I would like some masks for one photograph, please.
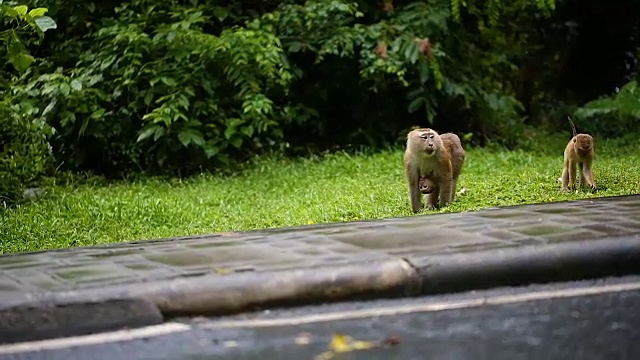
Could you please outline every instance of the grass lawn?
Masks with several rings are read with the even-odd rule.
[[[0,254],[164,237],[356,220],[404,216],[411,216],[402,169],[402,149],[362,155],[336,154],[314,159],[297,160],[267,159],[257,160],[243,172],[233,177],[205,175],[185,180],[170,180],[149,179],[100,185],[75,184],[49,187],[47,196],[12,209],[0,210]],[[457,189],[467,188],[466,194],[457,197],[454,203],[438,212],[454,212],[475,210],[490,206],[545,202],[640,193],[640,144],[636,137],[626,141],[604,140],[598,142],[594,173],[600,190],[595,195],[586,190],[562,194],[557,179],[561,174],[564,138],[537,144],[541,150],[535,152],[480,149],[467,149],[467,157]]]

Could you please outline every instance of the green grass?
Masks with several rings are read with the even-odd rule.
[[[7,253],[68,247],[164,237],[368,219],[375,219],[410,215],[401,163],[402,150],[390,150],[366,155],[333,154],[320,158],[302,160],[264,159],[255,161],[244,171],[233,177],[204,175],[186,180],[147,179],[109,184],[61,185],[48,187],[48,196],[11,209],[0,210],[0,253]],[[490,206],[545,202],[615,195],[640,193],[640,145],[636,137],[628,141],[604,141],[597,143],[598,151],[594,172],[600,189],[595,195],[586,190],[562,194],[556,179],[561,175],[563,140],[555,140],[537,144],[542,150],[536,152],[481,149],[469,149],[458,187],[468,189],[453,204],[437,212],[453,212],[475,210]]]

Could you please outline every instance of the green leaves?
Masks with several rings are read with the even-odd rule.
[[[44,16],[45,13],[49,11],[48,10],[47,8],[37,8],[30,10],[28,14],[33,18],[36,18]],[[26,9],[26,6],[25,7]]]
[[[610,137],[619,137],[630,134],[636,134],[640,132],[640,87],[637,80],[632,80],[620,88],[616,94],[599,98],[592,101],[579,108],[574,112],[575,122],[579,132],[585,132]]]
[[[202,147],[206,144],[202,133],[198,130],[190,128],[182,129],[178,134],[178,138],[182,145],[186,147],[192,143],[197,146]]]
[[[50,130],[46,124],[41,124],[33,121],[28,110],[30,104],[13,104],[7,99],[0,99],[0,142],[1,146],[0,151],[0,206],[20,202],[23,198],[23,190],[32,185],[44,175],[47,168],[51,161],[51,156],[48,139]]]
[[[35,60],[35,58],[26,52],[24,46],[14,39],[7,48],[8,55],[9,59],[8,60],[19,73],[25,72],[31,65]]]
[[[0,32],[0,41],[7,46],[6,60],[24,77],[12,82],[12,102],[32,101],[31,115],[54,126],[56,147],[66,162],[85,169],[134,169],[169,171],[185,168],[200,169],[204,166],[224,166],[232,156],[241,159],[255,153],[274,149],[283,150],[300,134],[313,138],[319,147],[342,141],[351,145],[388,141],[415,119],[433,119],[450,102],[481,118],[501,118],[506,123],[518,121],[512,94],[513,66],[520,54],[509,46],[518,40],[499,26],[501,17],[525,6],[521,0],[513,4],[498,0],[479,3],[435,0],[372,4],[347,0],[310,0],[302,2],[283,2],[263,7],[253,4],[197,2],[165,2],[138,0],[121,3],[114,9],[102,3],[71,2],[72,6],[83,6],[66,21],[62,34],[40,52],[50,58],[29,72],[35,60],[28,52],[37,41],[13,30],[30,30],[40,40],[44,33],[57,27],[46,8],[2,5],[4,19],[17,27]],[[464,24],[454,23],[462,11],[466,11]],[[539,6],[548,6],[554,0],[536,0]],[[50,12],[67,14],[57,7]]]
[[[27,13],[28,9],[29,8],[25,5],[17,5],[19,6],[14,6],[13,9],[14,10],[16,15],[21,18],[24,18]]]
[[[30,12],[27,5],[19,5],[11,7],[0,2],[0,23],[10,19],[17,23],[15,27],[0,31],[0,41],[6,44],[7,59],[18,73],[22,74],[32,65],[35,59],[27,50],[28,40],[24,40],[22,37],[24,33],[20,31],[28,26],[36,32],[41,37],[44,32],[50,29],[55,29],[57,25],[54,20],[49,17],[44,15],[48,10],[45,8],[34,8]]]
[[[278,123],[273,118],[278,107],[269,96],[274,89],[280,90],[288,85],[292,78],[287,68],[279,38],[256,24],[226,28],[217,37],[202,31],[206,12],[198,8],[171,5],[164,8],[176,22],[166,22],[166,18],[157,19],[152,33],[144,32],[137,14],[148,10],[133,11],[114,26],[104,27],[95,34],[90,56],[85,57],[86,71],[100,69],[101,76],[108,80],[95,85],[105,94],[113,94],[104,99],[118,109],[125,109],[130,113],[129,118],[114,120],[135,128],[135,143],[147,150],[146,157],[155,160],[158,165],[185,166],[182,154],[188,154],[195,164],[211,158],[213,163],[225,163],[231,149],[247,151],[260,144],[276,140],[282,136]],[[229,16],[228,9],[214,7],[216,17],[223,20]],[[129,94],[126,100],[120,98],[123,93]],[[159,6],[155,6],[153,12],[161,11]],[[126,144],[126,134],[120,135]]]
[[[229,15],[229,13],[228,9],[224,7],[217,6],[213,8],[213,13],[216,18],[221,22],[225,20]]]
[[[48,30],[57,28],[57,25],[53,19],[47,16],[39,16],[34,19],[35,23],[42,32],[46,32]]]
[[[46,30],[58,28],[55,22],[52,18],[43,15],[48,12],[48,9],[42,7],[33,9],[29,11],[27,5],[18,5],[13,7],[9,7],[4,5],[0,5],[1,7],[0,15],[3,15],[16,18],[20,21],[24,21],[34,28],[44,33]]]

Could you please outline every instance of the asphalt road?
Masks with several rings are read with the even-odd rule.
[[[338,354],[334,359],[510,359],[637,359],[640,355],[640,278],[634,276],[591,281],[497,289],[445,296],[326,305],[256,313],[217,319],[182,319],[163,326],[128,332],[4,346],[0,346],[0,359],[106,359],[312,359],[326,351],[333,334],[339,332],[360,340],[381,340],[393,336],[398,344]]]

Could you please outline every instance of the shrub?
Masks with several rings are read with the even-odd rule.
[[[640,133],[640,88],[636,80],[632,80],[621,88],[618,93],[612,96],[603,97],[590,102],[576,110],[574,114],[576,125],[581,132],[587,132],[597,134],[603,137],[616,137],[624,135],[628,133]]]
[[[0,150],[0,203],[6,205],[12,204],[21,199],[25,188],[34,185],[39,178],[44,174],[51,159],[51,150],[47,140],[48,130],[46,124],[38,123],[31,120],[19,106],[12,106],[5,100],[0,103]]]

